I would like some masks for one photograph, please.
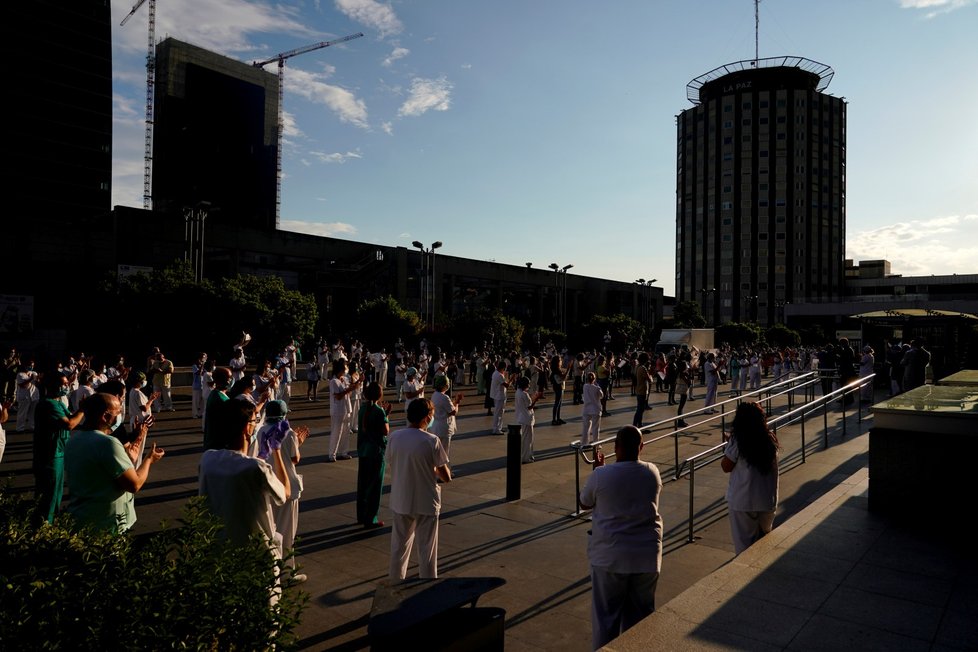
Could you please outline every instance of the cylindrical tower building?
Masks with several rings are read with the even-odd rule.
[[[800,57],[781,57],[729,63],[692,80],[687,87],[687,97],[694,105],[677,116],[677,172],[676,301],[697,301],[711,326],[732,321],[770,325],[783,321],[784,304],[840,299],[844,291],[846,100],[823,93],[834,73],[830,67]]]

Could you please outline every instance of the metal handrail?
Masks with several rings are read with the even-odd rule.
[[[874,382],[876,374],[870,374],[800,406],[769,420],[768,424],[776,433],[779,423],[791,421],[800,416],[801,436],[801,445],[800,449],[802,463],[806,463],[806,454],[807,444],[805,436],[805,424],[808,414],[816,411],[820,405],[823,409],[823,450],[828,448],[827,406],[838,399],[841,403],[842,411],[842,434],[846,437],[845,395],[855,392],[860,392],[865,385]],[[688,466],[689,490],[689,527],[688,542],[694,542],[694,512],[695,470],[709,465],[722,458],[723,454],[717,455],[716,453],[725,449],[727,443],[725,435],[725,441],[713,447],[688,458],[683,462],[683,469]],[[861,401],[856,401],[857,419],[861,426],[862,410]],[[697,462],[709,456],[713,456],[699,464]],[[676,479],[682,476],[677,469]]]
[[[709,406],[705,406],[665,419],[660,420],[639,429],[644,433],[651,431],[661,426],[669,424],[719,408],[719,414],[711,415],[693,424],[672,430],[644,441],[643,446],[655,443],[669,437],[674,437],[675,480],[680,477],[679,446],[679,437],[690,429],[717,419],[721,420],[721,431],[726,431],[726,406],[740,403],[755,396],[761,401],[767,401],[770,411],[771,399],[788,394],[790,404],[797,389],[804,389],[807,399],[809,387],[813,387],[821,380],[817,372],[810,371],[799,375],[782,374],[783,381],[777,378],[756,390],[738,395]],[[593,465],[596,449],[615,440],[616,435],[612,435],[586,445],[582,444],[579,440],[571,442],[570,446],[575,452],[575,509],[570,515],[579,516],[589,510],[582,511],[577,500],[581,489],[581,463],[582,459],[588,466]],[[614,452],[609,452],[604,458],[614,457]]]

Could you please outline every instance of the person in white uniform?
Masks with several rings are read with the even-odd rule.
[[[527,390],[532,386],[530,377],[522,376],[517,381],[517,389],[515,393],[515,416],[517,423],[521,425],[522,446],[521,451],[521,462],[525,464],[534,462],[533,447],[535,419],[535,405],[543,396],[543,391],[538,391],[531,397]]]
[[[265,422],[258,434],[258,457],[267,462],[271,462],[272,451],[276,441],[280,442],[281,458],[288,477],[291,491],[289,498],[281,505],[272,507],[276,530],[282,538],[282,548],[286,554],[293,550],[298,522],[298,502],[303,489],[303,476],[297,473],[296,466],[301,458],[299,449],[308,437],[308,428],[299,425],[293,430],[286,418],[289,411],[287,403],[280,399],[267,402],[265,410]],[[288,563],[293,570],[293,582],[304,582],[308,577],[304,574],[295,572],[297,566],[294,554],[288,558]]]
[[[583,406],[582,411],[582,425],[581,444],[586,446],[599,439],[602,406],[601,402],[604,397],[604,393],[596,381],[596,376],[594,372],[587,372],[584,377],[584,383],[582,389]]]
[[[663,523],[658,508],[658,502],[662,487],[661,477],[656,465],[638,460],[643,445],[641,431],[629,424],[618,431],[615,443],[616,463],[605,467],[603,455],[598,452],[594,471],[589,477],[580,495],[580,507],[593,510],[591,535],[588,544],[592,586],[592,645],[595,651],[655,611],[655,591],[661,567]]]
[[[330,426],[329,447],[327,453],[327,462],[352,459],[344,447],[347,436],[351,429],[352,407],[350,395],[360,384],[360,379],[351,382],[347,375],[347,363],[345,359],[339,359],[332,362],[332,376],[329,382],[330,400]]]
[[[449,396],[450,382],[447,376],[434,376],[433,382],[434,392],[431,399],[434,407],[433,420],[428,431],[438,437],[445,451],[446,457],[450,459],[451,438],[456,433],[456,416],[460,407],[463,395],[458,393],[454,398]]]
[[[731,533],[736,555],[740,554],[756,541],[772,530],[778,499],[779,478],[778,463],[779,443],[776,436],[768,427],[766,416],[760,403],[742,403],[738,407],[734,418],[730,437],[721,460],[722,470],[730,475],[726,497],[728,505]]]
[[[405,371],[406,379],[403,385],[403,395],[405,402],[405,411],[406,425],[410,425],[410,420],[407,416],[409,407],[412,402],[419,398],[424,398],[424,391],[425,373],[418,374],[418,370],[414,367],[410,367]]]
[[[281,506],[291,497],[291,485],[282,456],[281,441],[270,440],[270,463],[247,454],[256,423],[255,406],[246,401],[236,401],[228,407],[226,417],[230,434],[227,449],[209,449],[202,454],[199,469],[199,495],[205,496],[209,509],[224,522],[224,535],[233,543],[244,544],[252,534],[259,533],[264,537],[274,555],[280,560],[283,556],[282,539],[276,530],[273,507]]]
[[[419,571],[421,579],[437,578],[438,523],[441,504],[439,480],[446,483],[452,479],[447,456],[437,436],[425,431],[433,416],[434,408],[430,400],[421,398],[412,402],[407,411],[411,426],[390,434],[385,456],[391,474],[390,507],[392,514],[391,554],[389,573],[390,579],[401,580],[406,578],[411,551],[417,538]]]
[[[32,360],[16,374],[15,380],[16,387],[15,394],[17,409],[16,431],[21,432],[34,429],[34,416],[37,405],[40,400],[40,394],[37,387],[38,375],[34,368],[34,361]]]
[[[506,434],[503,430],[503,418],[506,399],[506,390],[510,384],[505,375],[507,365],[503,359],[496,363],[496,370],[493,372],[490,384],[490,396],[493,400],[493,416],[491,432],[498,435]]]

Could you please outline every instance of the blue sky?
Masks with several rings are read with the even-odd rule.
[[[390,245],[443,241],[440,253],[520,265],[574,264],[574,273],[626,281],[655,278],[667,294],[674,292],[676,115],[688,106],[686,83],[717,66],[754,57],[754,9],[751,0],[417,0],[385,3],[374,0],[156,0],[157,39],[169,36],[248,62],[320,41],[363,31],[364,37],[287,61],[281,226],[285,229]],[[978,0],[763,0],[760,5],[759,56],[799,55],[831,66],[836,73],[827,91],[848,100],[847,257],[857,260],[887,258],[901,274],[978,273]],[[113,0],[114,124],[113,205],[141,206],[147,4],[123,27],[117,26],[136,0]]]

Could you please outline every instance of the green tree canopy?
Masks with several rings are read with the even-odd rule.
[[[796,346],[801,343],[801,335],[796,331],[789,328],[782,324],[776,324],[767,329],[765,336],[768,343],[774,346],[781,347],[785,347]]]
[[[368,348],[375,349],[386,348],[391,349],[396,341],[414,338],[421,331],[421,321],[417,313],[404,309],[391,295],[362,302],[357,310],[357,319],[355,331],[360,339]]]
[[[496,352],[517,348],[524,342],[524,324],[518,320],[504,314],[500,311],[482,307],[467,310],[453,317],[447,333],[456,346],[465,350],[475,347],[480,347],[487,342]]]
[[[729,322],[720,326],[715,329],[715,341],[718,345],[721,343],[726,343],[732,346],[748,346],[753,345],[761,339],[761,331],[758,325],[754,323]]]
[[[684,301],[676,304],[673,310],[673,318],[674,328],[702,328],[706,326],[706,320],[702,314],[700,306],[696,301]]]
[[[604,335],[609,332],[612,338],[610,346],[612,351],[621,352],[640,345],[645,337],[645,327],[638,321],[622,313],[619,313],[611,316],[595,315],[581,328],[577,349],[582,350],[596,349],[600,351],[604,349]]]

